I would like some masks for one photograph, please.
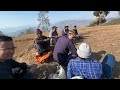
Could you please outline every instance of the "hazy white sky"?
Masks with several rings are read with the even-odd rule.
[[[28,25],[33,26],[38,25],[37,16],[38,18],[38,11],[0,11],[0,28],[13,27],[21,26],[26,25]],[[75,19],[79,20],[83,19],[81,20],[86,19],[93,19],[96,17],[94,16],[93,15],[93,11],[49,11],[48,15],[50,20],[50,23],[53,23],[64,20],[71,20]],[[114,17],[118,16],[118,12],[116,11],[111,11],[109,15],[106,17]]]

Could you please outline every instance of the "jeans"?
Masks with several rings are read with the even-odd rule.
[[[104,79],[111,79],[113,75],[113,69],[115,65],[115,57],[113,55],[109,54],[107,54],[103,60],[102,65],[103,72],[102,77]]]

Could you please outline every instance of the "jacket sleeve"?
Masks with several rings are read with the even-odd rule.
[[[74,45],[72,40],[71,39],[68,43],[68,47],[71,52],[73,57],[77,57],[77,54],[76,49]]]
[[[35,45],[36,44],[43,42],[43,40],[38,40],[36,37],[34,40]]]
[[[52,31],[49,32],[49,36],[51,39],[52,35]]]
[[[33,74],[29,71],[20,79],[31,79],[32,75]]]
[[[16,62],[14,59],[12,63],[13,67],[19,67],[23,70],[25,74],[24,75],[21,79],[31,79],[32,73],[29,71],[27,71],[28,67],[29,66],[25,63],[22,63]]]
[[[20,67],[24,69],[28,69],[27,68],[28,65],[25,63],[20,63],[14,60],[12,62],[12,66],[15,67]]]

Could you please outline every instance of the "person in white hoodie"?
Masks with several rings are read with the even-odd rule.
[[[75,76],[80,76],[85,79],[111,79],[113,75],[113,71],[112,73],[115,63],[115,57],[111,54],[107,54],[103,60],[102,63],[98,62],[97,60],[93,60],[89,59],[89,58],[91,54],[91,49],[90,45],[86,44],[87,43],[82,43],[77,49],[77,51],[78,57],[74,59],[71,59],[68,64],[67,69],[67,79],[70,79]]]

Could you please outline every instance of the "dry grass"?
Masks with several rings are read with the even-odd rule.
[[[91,58],[94,59],[98,59],[96,60],[102,61],[102,60],[106,54],[113,54],[115,57],[117,62],[115,68],[114,75],[117,79],[118,78],[120,77],[120,64],[119,66],[120,58],[120,54],[119,56],[120,52],[120,25],[111,25],[107,26],[101,26],[89,27],[85,27],[78,29],[79,34],[83,37],[83,41],[82,42],[78,41],[77,40],[76,47],[81,43],[84,42],[89,43],[92,48],[92,54]],[[26,62],[28,64],[34,64],[35,62],[34,63],[35,55],[35,51],[33,47],[33,40],[35,36],[35,34],[30,34],[26,35],[20,36],[14,39],[14,42],[17,48],[14,56],[15,59],[20,62]],[[45,67],[48,72],[48,68],[46,67],[50,66],[52,68],[51,66],[55,66],[57,64],[53,64],[55,62],[52,62],[52,64],[51,63],[47,63],[47,64],[41,66],[41,68]],[[48,36],[48,32],[46,32],[42,34],[44,34],[44,35]],[[59,30],[59,35],[61,35],[61,33]]]

